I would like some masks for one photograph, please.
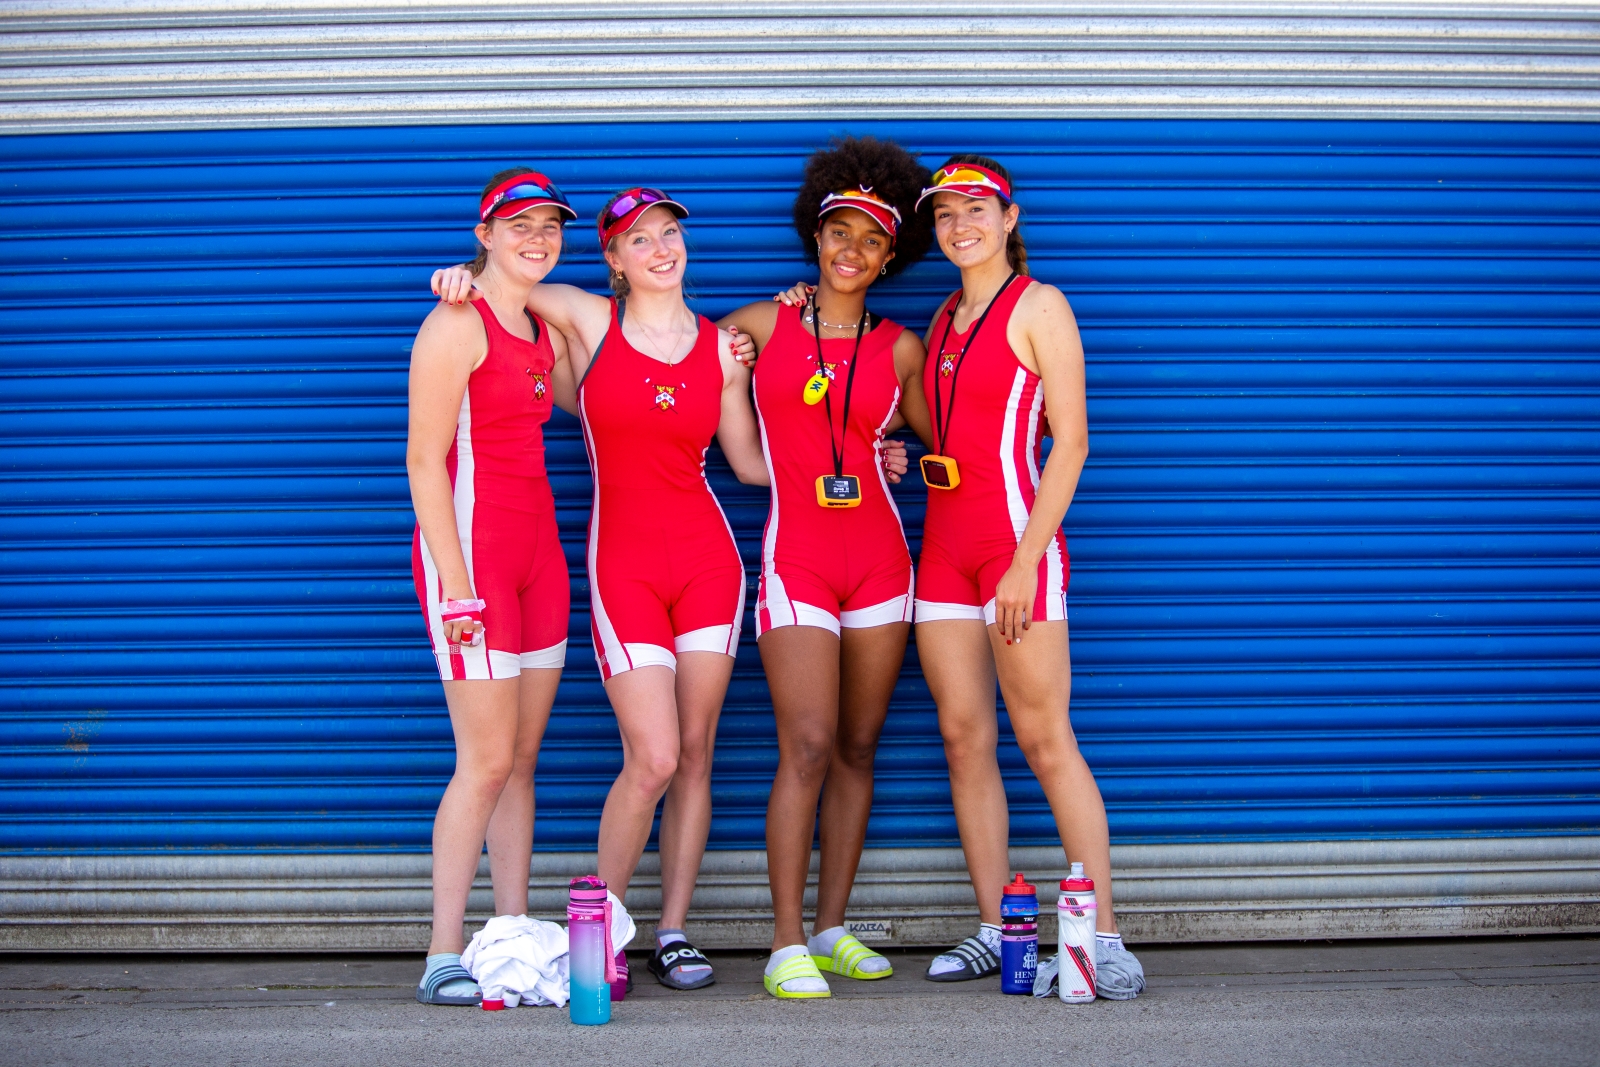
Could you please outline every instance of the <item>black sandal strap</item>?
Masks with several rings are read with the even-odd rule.
[[[970,936],[947,952],[941,954],[955,957],[962,960],[968,967],[981,974],[1000,967],[1000,961],[986,943],[980,937]]]

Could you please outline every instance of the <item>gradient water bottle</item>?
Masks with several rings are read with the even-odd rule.
[[[569,884],[569,900],[567,909],[569,941],[570,1019],[574,1024],[595,1025],[607,1023],[611,1017],[611,982],[616,978],[610,933],[610,918],[606,883],[595,875],[573,879]]]
[[[1018,873],[1011,884],[1004,887],[1001,905],[1001,992],[1007,994],[1032,995],[1038,962],[1038,900],[1036,887],[1026,883],[1024,874]]]
[[[1073,862],[1069,877],[1060,883],[1061,893],[1057,903],[1059,979],[1059,994],[1062,1001],[1070,1003],[1088,1003],[1096,998],[1095,971],[1095,940],[1097,912],[1093,881],[1085,876],[1082,863]]]

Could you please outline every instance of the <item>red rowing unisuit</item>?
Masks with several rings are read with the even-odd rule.
[[[594,482],[588,554],[595,649],[604,678],[646,665],[676,666],[676,652],[709,651],[732,655],[737,645],[744,607],[745,575],[729,525],[704,475],[704,455],[720,423],[722,376],[716,327],[702,317],[692,351],[672,366],[636,351],[621,332],[624,303],[613,301],[611,326],[577,393]]]
[[[885,480],[881,454],[882,431],[896,413],[901,393],[892,351],[904,328],[885,320],[862,339],[851,395],[848,431],[839,433],[855,338],[823,338],[823,361],[832,380],[824,402],[807,406],[802,395],[807,382],[818,371],[817,340],[802,320],[800,308],[780,306],[774,331],[755,370],[755,400],[771,482],[771,508],[763,542],[763,567],[756,614],[758,634],[784,625],[809,625],[838,630],[911,621],[912,566],[900,519]],[[815,487],[818,476],[834,474],[828,408],[831,403],[834,449],[843,436],[843,472],[860,478],[862,501],[856,508],[835,509],[818,506]]]
[[[929,489],[916,593],[916,622],[974,618],[995,623],[994,590],[1012,561],[1029,518],[1039,485],[1044,397],[1042,379],[1021,365],[1007,339],[1007,326],[1019,299],[1033,280],[1018,276],[996,297],[991,312],[956,374],[954,366],[977,320],[963,333],[944,332],[950,322],[943,309],[934,326],[923,384],[930,411],[935,409],[936,387],[947,417],[943,452],[957,462],[960,482],[955,490]],[[1038,589],[1030,620],[1064,621],[1070,565],[1064,536],[1058,528],[1039,564]],[[954,412],[950,414],[952,382],[956,393]],[[944,308],[960,298],[959,290]]]
[[[482,319],[487,341],[486,359],[470,376],[461,404],[456,434],[447,458],[459,538],[474,593],[484,601],[484,640],[477,646],[448,645],[441,618],[445,597],[434,560],[418,526],[414,533],[412,557],[414,581],[442,678],[449,680],[515,678],[522,669],[563,667],[570,608],[569,577],[558,534],[551,491],[545,469],[542,427],[552,412],[550,378],[554,357],[546,326],[529,312],[536,339],[530,343],[505,330],[486,300],[470,303]]]

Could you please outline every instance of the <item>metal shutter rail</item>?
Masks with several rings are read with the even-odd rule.
[[[1083,4],[928,2],[871,4],[840,2],[726,4],[597,2],[578,5],[411,3],[95,3],[78,0],[14,0],[0,9],[0,132],[544,121],[631,121],[641,114],[686,119],[934,118],[948,115],[956,96],[968,116],[1594,119],[1600,116],[1600,6],[1593,3],[1380,3]]]
[[[1341,936],[1379,937],[1474,933],[1548,933],[1600,928],[1600,836],[1480,840],[1296,842],[1113,846],[1119,925],[1130,941],[1233,940]],[[0,864],[0,949],[104,952],[110,950],[425,950],[430,921],[429,857],[410,855],[210,855],[11,858]],[[865,854],[851,902],[853,914],[886,925],[867,940],[905,945],[950,944],[972,932],[973,894],[959,849],[872,849]],[[696,942],[713,947],[765,947],[771,935],[771,908],[763,852],[708,853],[692,904]],[[571,872],[594,869],[593,853],[546,853],[533,857],[530,913],[559,921]],[[1019,848],[1010,858],[1041,887],[1043,939],[1054,938],[1053,902],[1063,870],[1058,848]],[[659,906],[659,856],[647,853],[628,897],[645,943]],[[468,909],[471,923],[487,919],[493,909],[485,861]]]
[[[1600,362],[1595,361],[1600,128],[1579,124],[1019,122],[872,125],[937,159],[956,147],[984,146],[1016,169],[1035,271],[1069,293],[1086,330],[1093,453],[1069,521],[1076,684],[1073,717],[1122,843],[1590,834],[1600,831],[1600,463]],[[661,183],[692,204],[693,287],[711,314],[803,276],[785,217],[804,154],[842,126],[773,123],[138,134],[12,138],[0,170],[0,553],[0,847],[14,854],[191,850],[421,851],[453,756],[406,569],[410,519],[402,463],[406,344],[426,309],[426,269],[463,255],[476,186],[505,162],[536,158],[592,213],[608,190],[641,177]],[[574,650],[540,765],[538,848],[587,849],[618,757],[614,726],[588,652],[582,570],[574,578]],[[884,735],[871,846],[929,849],[956,843],[940,742],[913,655]],[[757,850],[775,751],[758,657],[746,642],[722,722],[715,772],[714,849]],[[550,457],[570,561],[580,567],[588,472],[570,419],[552,426]],[[919,324],[955,278],[938,257],[883,287],[877,308]],[[1016,846],[1054,844],[1053,824],[1013,745],[1005,747]],[[766,497],[714,476],[751,561]],[[575,225],[558,278],[600,283],[594,238]],[[922,511],[909,487],[900,498],[914,537]]]

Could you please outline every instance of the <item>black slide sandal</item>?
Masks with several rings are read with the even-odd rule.
[[[697,948],[686,941],[674,941],[660,948],[649,958],[647,967],[663,986],[677,990],[691,990],[707,987],[715,982],[715,972],[709,972],[692,982],[686,983],[672,977],[672,971],[676,968],[696,964],[711,966],[711,961]]]
[[[951,949],[938,955],[943,956],[952,956],[962,961],[962,968],[937,974],[924,974],[927,980],[937,982],[953,982],[979,979],[998,973],[1000,969],[1000,960],[982,939],[976,936],[970,936]]]

